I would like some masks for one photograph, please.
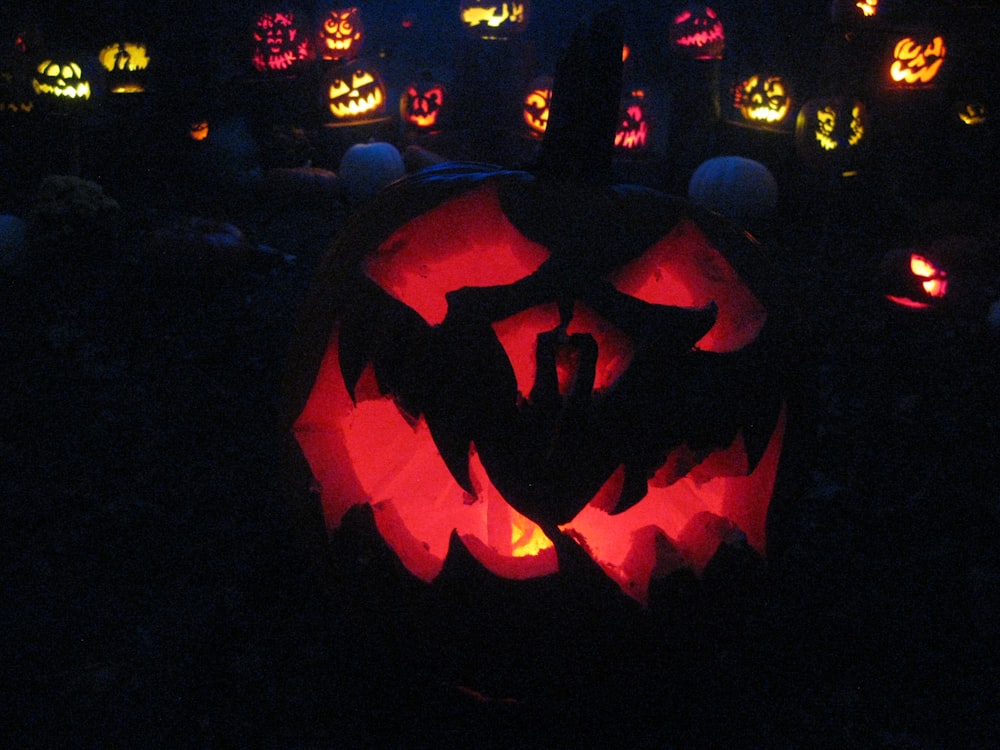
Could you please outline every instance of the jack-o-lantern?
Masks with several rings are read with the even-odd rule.
[[[470,34],[481,39],[494,40],[503,40],[521,33],[526,29],[529,21],[530,4],[528,0],[517,2],[495,2],[491,0],[460,0],[460,17],[463,28]]]
[[[743,121],[755,127],[768,128],[780,128],[789,120],[792,109],[792,101],[788,86],[782,77],[773,75],[756,74],[748,77],[737,86],[734,96],[734,104],[738,108]]]
[[[725,34],[722,22],[715,10],[701,2],[691,2],[673,18],[669,28],[669,42],[672,50],[690,58],[700,60],[717,60],[722,58],[725,45]]]
[[[336,311],[335,321],[312,319],[325,350],[308,368],[309,393],[292,429],[321,491],[323,509],[331,530],[353,504],[370,504],[380,533],[411,572],[428,581],[440,572],[454,530],[474,557],[497,575],[523,579],[557,571],[556,540],[574,540],[631,596],[644,601],[650,578],[681,564],[703,569],[723,535],[739,527],[753,546],[763,553],[765,519],[782,445],[782,412],[765,356],[767,310],[739,269],[739,261],[760,257],[747,235],[682,201],[640,188],[558,187],[528,174],[448,164],[413,175],[375,196],[340,237],[317,281],[316,304]]]
[[[879,0],[833,0],[831,7],[832,20],[839,23],[861,21],[868,19],[874,19],[879,13]]]
[[[85,74],[83,65],[75,59],[67,58],[44,59],[37,65],[35,74],[32,80],[32,86],[36,94],[47,102],[54,103],[76,102],[80,103],[90,101],[94,93],[92,83],[89,76]]]
[[[433,131],[440,128],[447,97],[446,86],[435,80],[429,73],[407,85],[401,96],[400,103],[400,113],[403,121],[407,127],[420,131]]]
[[[795,138],[797,151],[803,161],[813,166],[848,171],[856,168],[867,144],[866,136],[868,127],[867,110],[862,101],[849,97],[820,97],[806,102],[800,110],[796,120]]]
[[[380,120],[385,116],[386,106],[386,89],[378,69],[369,64],[350,64],[332,69],[324,76],[322,89],[325,106],[331,119],[327,124],[360,124]]]
[[[313,61],[315,57],[315,50],[309,30],[301,14],[293,8],[262,12],[256,18],[252,37],[253,41],[252,64],[257,71],[284,74],[296,73]]]
[[[613,90],[596,95],[605,106],[563,109],[590,79],[558,78],[553,123],[542,142],[536,173],[452,162],[422,170],[390,185],[353,214],[319,268],[289,361],[287,424],[311,476],[330,530],[356,505],[370,506],[378,532],[409,571],[429,582],[441,572],[451,544],[462,544],[489,572],[518,580],[557,572],[565,554],[586,554],[629,596],[645,602],[650,580],[685,565],[702,571],[724,539],[742,534],[754,549],[765,551],[765,522],[783,443],[784,409],[773,358],[773,331],[759,246],[740,228],[679,198],[635,185],[609,185],[621,68]],[[613,66],[604,61],[598,80],[614,81]],[[585,171],[578,164],[581,152],[592,157]],[[556,70],[574,73],[587,66],[567,65]],[[619,58],[620,46],[601,49]]]
[[[196,141],[203,141],[207,139],[210,131],[208,120],[195,120],[189,123],[188,134],[190,139]]]
[[[888,86],[895,88],[925,87],[933,85],[938,77],[946,58],[947,49],[942,36],[934,36],[926,41],[918,41],[910,37],[905,37],[897,41],[893,47],[888,73]]]
[[[962,123],[968,126],[977,126],[985,124],[988,120],[988,110],[986,104],[980,100],[961,100],[955,103],[955,117]]]
[[[978,316],[986,313],[996,302],[996,290],[1000,277],[1000,264],[993,243],[974,233],[964,234],[943,233],[934,238],[891,250],[884,257],[881,264],[882,286],[886,299],[896,306],[909,310],[946,312],[954,314]]]
[[[523,101],[522,108],[522,116],[529,135],[533,137],[540,137],[546,130],[549,118],[553,81],[552,76],[539,76],[533,80]]]
[[[892,269],[901,288],[887,294],[885,298],[901,306],[913,309],[926,309],[943,300],[948,291],[948,272],[938,265],[940,261],[933,260],[918,252],[909,250],[891,252],[884,262],[884,266]],[[901,260],[906,270],[901,270],[895,267],[900,265]]]
[[[648,147],[650,136],[650,122],[645,91],[641,89],[635,89],[622,99],[619,123],[616,129],[614,139],[614,146],[619,152],[633,153],[645,151]]]
[[[359,8],[355,7],[330,10],[324,17],[318,31],[318,47],[321,58],[325,60],[348,60],[356,58],[364,45],[365,31]]]
[[[11,115],[23,115],[32,112],[34,106],[33,95],[28,76],[20,66],[6,63],[0,59],[0,116]]]
[[[135,42],[120,42],[101,48],[97,58],[106,71],[106,90],[111,94],[132,93],[141,93],[145,91],[147,70],[150,62],[147,49],[144,44]]]

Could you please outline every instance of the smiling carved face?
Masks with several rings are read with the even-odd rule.
[[[385,111],[386,91],[380,75],[374,69],[361,67],[350,67],[336,71],[328,77],[325,89],[328,110],[335,121],[349,123],[363,122],[383,116]]]

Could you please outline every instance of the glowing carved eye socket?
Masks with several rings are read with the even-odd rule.
[[[349,93],[351,89],[347,83],[343,81],[335,81],[330,85],[329,92],[329,96],[331,99],[343,97]]]
[[[948,286],[947,275],[943,270],[939,269],[925,257],[913,253],[910,259],[910,270],[916,276],[925,280],[921,282],[921,286],[928,295],[935,298],[940,298],[946,295]]]
[[[715,248],[696,224],[685,220],[639,257],[615,272],[609,279],[618,291],[651,304],[691,308],[701,308],[714,303],[718,310],[716,323],[695,346],[699,349],[716,352],[736,351],[755,340],[765,322],[767,311],[740,279],[735,270]]]
[[[674,24],[682,24],[686,22],[691,18],[692,14],[690,11],[684,11],[674,18]]]
[[[362,87],[373,83],[375,79],[371,73],[363,72],[360,74],[354,74],[352,81],[354,90]]]

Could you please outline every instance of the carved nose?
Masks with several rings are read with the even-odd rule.
[[[556,329],[539,334],[536,343],[536,374],[530,400],[537,403],[560,396],[574,400],[589,399],[594,387],[599,346],[593,336],[588,333],[569,333],[561,326]]]

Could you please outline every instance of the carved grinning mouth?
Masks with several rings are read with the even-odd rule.
[[[329,106],[332,114],[338,118],[351,118],[377,110],[383,104],[383,96],[380,89],[376,88],[368,96],[363,97],[356,92],[352,92],[351,97],[347,103],[336,101],[331,101]]]
[[[686,47],[695,47],[700,48],[712,43],[724,40],[724,33],[722,24],[717,22],[709,29],[704,31],[700,31],[682,36],[677,39],[677,44]]]

